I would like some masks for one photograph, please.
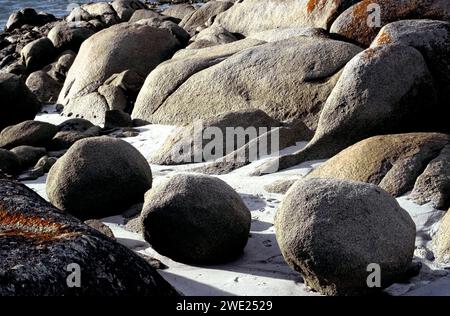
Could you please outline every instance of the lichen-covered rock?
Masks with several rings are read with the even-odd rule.
[[[286,194],[277,212],[275,222],[276,236],[284,258],[291,267],[302,274],[308,286],[325,295],[360,295],[378,291],[381,288],[369,288],[367,282],[370,272],[368,272],[369,264],[378,264],[381,269],[381,287],[386,287],[403,277],[411,263],[415,246],[416,228],[414,222],[406,211],[400,207],[397,201],[387,193],[375,185],[343,180],[319,179],[310,179],[297,181]]]
[[[165,179],[146,194],[145,201],[141,217],[144,237],[157,252],[179,262],[203,264],[219,263],[234,259],[241,253],[247,243],[251,220],[250,212],[238,194],[228,185],[220,179],[203,175],[187,174],[180,173]]]
[[[266,162],[255,171],[255,175],[287,168],[308,161],[329,158],[351,145],[366,138],[378,135],[396,133],[404,133],[431,130],[442,131],[435,126],[440,114],[436,101],[436,95],[435,84],[423,57],[415,48],[395,44],[367,49],[356,56],[346,65],[339,80],[327,100],[322,110],[315,135],[305,148],[299,152]]]
[[[0,296],[62,296],[81,295],[104,296],[133,295],[154,295],[158,296],[177,295],[176,291],[142,258],[126,248],[67,214],[62,213],[25,186],[8,180],[0,180],[0,258]],[[81,283],[79,287],[69,287],[77,284],[74,273],[79,270]]]
[[[407,1],[389,0],[364,0],[359,1],[344,12],[337,18],[331,27],[330,32],[335,33],[361,45],[367,47],[377,35],[381,27],[395,21],[421,18],[422,19],[432,19],[437,20],[450,21],[450,3],[446,0],[411,0]]]
[[[89,219],[120,214],[126,208],[144,199],[144,193],[150,189],[152,184],[152,176],[150,167],[146,160],[133,146],[122,140],[104,136],[79,140],[56,162],[50,170],[46,184],[46,189],[49,201],[57,207],[73,215],[83,219]]]
[[[214,25],[219,25],[233,33],[238,33],[246,35],[256,32],[280,28],[305,27],[318,27],[328,29],[340,13],[359,0],[335,0],[331,1],[325,0],[307,0],[303,1],[293,0],[246,0],[237,2],[234,6],[218,16],[215,20]]]

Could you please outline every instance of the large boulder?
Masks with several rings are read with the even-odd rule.
[[[198,9],[194,11],[190,15],[186,15],[180,23],[180,26],[184,28],[189,34],[193,35],[200,30],[207,27],[211,25],[217,15],[229,9],[233,4],[232,2],[224,1],[209,1]]]
[[[326,102],[321,113],[316,132],[314,137],[304,149],[296,153],[272,160],[259,167],[254,174],[265,173],[270,170],[284,169],[306,161],[329,158],[351,145],[361,140],[372,136],[393,133],[400,133],[436,130],[436,122],[439,116],[434,81],[420,52],[411,47],[393,44],[368,49],[359,54],[346,65],[340,78]]]
[[[180,44],[176,37],[171,33],[169,29],[152,27],[144,24],[133,24],[123,23],[102,31],[92,36],[83,43],[77,56],[68,74],[59,98],[59,103],[65,106],[63,114],[83,117],[97,123],[103,123],[104,113],[113,106],[108,96],[113,96],[117,93],[123,93],[113,87],[113,92],[106,81],[126,71],[130,71],[143,78],[160,63],[171,56]]]
[[[153,123],[168,124],[182,124],[191,123],[197,119],[206,119],[221,113],[253,108],[262,110],[272,117],[281,121],[297,119],[303,120],[309,128],[315,130],[322,107],[340,76],[340,69],[360,51],[358,46],[330,39],[307,37],[296,37],[286,40],[260,45],[260,41],[249,39],[203,49],[182,51],[176,54],[173,59],[161,65],[149,75],[136,101],[133,117],[143,119]],[[225,55],[222,50],[228,51],[231,47],[237,47],[246,43],[257,46],[238,51]],[[218,59],[216,52],[221,52],[222,58]]]
[[[67,50],[71,50],[77,52],[83,42],[95,33],[95,31],[90,23],[84,22],[67,22],[63,21],[56,24],[50,31],[47,36],[57,50],[62,52]]]
[[[143,9],[147,8],[146,7],[144,3],[138,0],[114,0],[111,4],[111,5],[122,22],[125,22],[129,20],[135,11]]]
[[[24,185],[6,180],[0,180],[0,257],[0,296],[69,296],[73,295],[106,296],[137,295],[170,296],[177,295],[176,291],[143,259],[132,251],[114,241],[69,215],[61,212]],[[82,283],[77,285],[77,270]]]
[[[5,127],[19,123],[25,120],[35,119],[34,118],[40,108],[40,104],[36,97],[34,96],[26,86],[22,79],[18,76],[11,74],[0,73],[0,98],[1,102],[0,109],[0,131]]]
[[[182,20],[187,16],[193,14],[193,13],[196,9],[191,4],[187,3],[180,3],[182,4],[178,4],[172,5],[162,11],[162,14],[168,16],[178,19]]]
[[[45,66],[51,63],[56,56],[56,52],[55,48],[52,43],[47,37],[43,37],[32,42],[26,45],[21,51],[21,56],[22,62],[26,67],[29,72],[30,72],[42,69]]]
[[[50,170],[46,185],[47,194],[51,203],[64,211],[83,219],[89,219],[119,214],[128,207],[143,200],[145,192],[151,188],[152,182],[152,175],[150,167],[144,157],[131,145],[124,141],[105,136],[79,140],[70,148],[64,156],[60,158]]]
[[[49,144],[50,141],[54,136],[57,132],[58,128],[54,125],[46,122],[34,121],[29,120],[23,122],[16,125],[10,126],[4,129],[0,134],[0,148],[12,148],[23,145],[34,146],[40,146],[44,147]]]
[[[433,239],[434,253],[438,261],[444,264],[450,264],[450,208],[441,221],[438,232]]]
[[[205,29],[200,32],[194,36],[191,40],[193,41],[186,49],[196,49],[218,45],[230,43],[238,40],[236,36],[219,26],[212,26]]]
[[[380,266],[381,287],[387,287],[404,275],[412,261],[415,244],[416,229],[413,221],[407,212],[399,206],[398,202],[386,192],[374,185],[351,181],[324,179],[310,179],[297,181],[289,190],[278,210],[275,221],[276,236],[284,258],[291,267],[302,274],[308,286],[325,295],[361,295],[380,290],[380,288],[369,288],[367,282],[370,272],[370,264],[376,264]]]
[[[383,46],[384,45],[396,44],[414,47],[421,52],[433,77],[436,82],[436,86],[440,108],[439,110],[441,114],[436,115],[437,121],[436,126],[446,128],[446,132],[450,133],[450,127],[446,118],[446,114],[448,110],[448,101],[450,97],[450,23],[446,22],[429,20],[404,20],[391,23],[383,27],[371,45],[371,47]]]
[[[10,151],[13,153],[18,157],[21,167],[24,169],[31,167],[33,167],[39,160],[41,158],[46,155],[47,152],[45,148],[41,147],[37,147],[29,146],[22,145],[14,148]]]
[[[370,183],[378,185],[385,190],[395,196],[404,194],[412,190],[417,179],[426,167],[429,161],[437,157],[442,149],[450,143],[450,136],[445,134],[423,133],[413,133],[407,134],[376,136],[357,143],[344,150],[332,158],[309,174],[307,178],[328,178],[345,179]],[[431,198],[431,193],[426,195]]]
[[[6,31],[12,31],[20,28],[25,25],[40,26],[45,24],[56,20],[56,18],[52,15],[44,13],[37,13],[34,9],[30,8],[25,8],[11,14],[6,24]]]
[[[177,174],[165,179],[146,194],[144,207],[141,215],[144,237],[156,251],[177,261],[189,263],[206,264],[219,263],[233,259],[241,253],[247,243],[251,220],[250,212],[240,197],[233,189],[220,179],[202,175],[186,174]]]
[[[160,165],[169,165],[186,163],[201,162],[219,158],[226,155],[243,146],[247,143],[261,135],[268,132],[272,128],[279,127],[281,123],[273,119],[261,110],[251,110],[241,111],[221,114],[204,122],[200,121],[178,129],[173,132],[151,158],[149,162]],[[214,148],[209,148],[209,152],[205,152],[205,148],[213,141],[218,143]]]
[[[411,197],[416,203],[423,204],[430,202],[436,209],[447,209],[450,205],[450,144],[447,144],[441,151],[439,155],[430,162],[422,174],[417,179]]]
[[[280,28],[303,27],[318,27],[328,29],[339,14],[359,0],[336,0],[332,1],[322,0],[309,0],[305,1],[291,0],[246,0],[237,2],[233,7],[218,16],[215,20],[214,25],[220,25],[232,33],[238,33],[246,35],[256,32]]]
[[[60,83],[53,78],[45,71],[40,70],[30,74],[26,81],[26,85],[30,90],[36,96],[40,102],[45,103],[55,103],[57,100],[60,92],[62,88],[62,83]]]
[[[369,0],[360,1],[349,8],[338,17],[331,27],[330,31],[359,44],[366,47],[369,46],[380,30],[381,27],[395,21],[421,18],[422,19],[429,19],[450,21],[450,3],[446,0],[412,0],[408,1],[388,0],[379,0],[375,1]]]

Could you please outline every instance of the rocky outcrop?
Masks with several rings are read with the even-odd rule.
[[[177,53],[172,59],[156,68],[148,77],[137,99],[132,116],[154,123],[165,124],[188,124],[197,119],[207,119],[221,113],[253,108],[263,110],[270,116],[280,121],[297,119],[303,120],[310,129],[315,130],[321,110],[339,77],[341,68],[361,50],[352,44],[321,38],[297,37],[286,40],[262,45],[259,41],[248,39],[214,47],[195,50],[187,50]]]
[[[381,47],[370,48],[359,54],[346,65],[340,78],[326,102],[320,116],[317,129],[313,139],[304,149],[298,152],[267,163],[260,167],[254,174],[266,173],[266,169],[274,170],[274,164],[279,169],[284,169],[306,161],[329,158],[351,145],[363,139],[380,134],[413,132],[427,130],[435,130],[435,122],[439,116],[434,81],[420,52],[411,47],[396,45],[389,45]]]
[[[415,184],[416,180],[426,168],[429,161],[437,157],[443,148],[450,143],[450,136],[445,134],[423,133],[406,134],[379,136],[373,137],[362,141],[344,150],[320,166],[308,175],[308,178],[332,178],[353,180],[376,184],[394,196],[399,196],[412,190]],[[431,193],[427,197],[431,198]]]
[[[67,214],[63,213],[44,200],[31,190],[20,184],[6,180],[0,180],[0,255],[2,259],[0,263],[0,296],[70,296],[74,295],[105,296],[136,295],[172,296],[178,293],[142,258],[126,248]]]
[[[111,27],[92,36],[84,42],[68,74],[59,98],[59,103],[64,105],[63,115],[85,118],[99,124],[103,123],[105,111],[112,109],[124,109],[127,105],[127,96],[128,92],[110,82],[122,73],[127,72],[132,73],[134,78],[139,77],[143,78],[160,63],[171,56],[180,44],[168,29],[151,27],[143,24],[125,24]]]
[[[330,32],[334,33],[365,47],[369,46],[380,30],[380,28],[389,23],[401,20],[416,19],[419,17],[423,19],[432,19],[437,20],[450,21],[450,3],[445,0],[413,0],[409,1],[387,0],[379,0],[375,2],[371,0],[359,1],[340,15],[336,20],[331,27]]]
[[[336,0],[332,1],[322,0],[307,0],[303,1],[293,0],[246,0],[237,2],[233,7],[218,16],[215,20],[214,25],[219,25],[233,33],[238,33],[246,35],[256,32],[280,28],[305,27],[316,27],[328,29],[340,13],[358,1],[356,0]]]

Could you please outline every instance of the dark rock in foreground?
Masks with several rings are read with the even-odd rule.
[[[0,296],[25,295],[37,296],[48,295],[54,296],[65,295],[177,295],[176,291],[143,259],[123,246],[118,244],[69,215],[63,213],[48,203],[31,190],[20,184],[6,180],[0,180],[0,258]],[[80,266],[81,287],[68,287],[67,280],[76,281],[70,268],[73,263]]]

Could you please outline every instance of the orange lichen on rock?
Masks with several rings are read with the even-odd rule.
[[[76,233],[70,231],[61,224],[35,216],[28,216],[18,213],[13,214],[4,210],[0,210],[0,236],[17,236],[32,239],[37,242],[42,242],[49,241],[66,237],[70,237],[76,235]]]
[[[392,39],[390,35],[389,34],[385,32],[381,32],[376,39],[375,43],[373,44],[378,45],[386,45],[392,43]]]
[[[368,6],[374,3],[374,1],[372,0],[363,0],[355,5],[352,12],[352,15],[356,20],[367,19],[369,13],[368,10]]]
[[[307,4],[307,12],[310,13],[311,13],[318,8],[323,8],[327,2],[327,0],[309,0]],[[332,2],[335,4],[337,4],[336,2],[339,0],[333,0]]]

